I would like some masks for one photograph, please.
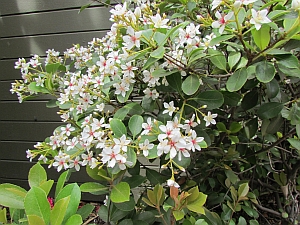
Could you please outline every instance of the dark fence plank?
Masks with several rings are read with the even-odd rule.
[[[59,112],[59,107],[53,108],[47,108],[46,106],[46,102],[42,101],[28,101],[21,104],[17,102],[0,102],[0,117],[2,121],[17,121],[40,122],[51,121],[55,122],[59,122],[61,121],[60,117],[57,113],[58,110]]]
[[[47,54],[45,52],[50,48],[61,52],[62,55],[67,48],[71,48],[73,45],[78,43],[86,47],[88,44],[94,37],[99,38],[103,37],[108,31],[92,31],[90,32],[84,32],[61,34],[45,35],[25,37],[20,37],[5,39],[0,39],[0,58],[4,59],[8,59],[25,57],[29,57],[35,54],[37,54],[41,56],[45,56]],[[13,69],[14,63],[8,62]],[[2,78],[2,75],[1,78],[2,79],[6,77],[11,74],[9,73]]]
[[[4,17],[0,20],[0,25],[2,28],[0,34],[3,37],[7,37],[27,35],[51,34],[60,33],[64,33],[82,31],[97,30],[101,30],[110,29],[111,23],[108,19],[110,16],[109,10],[103,6],[98,8],[90,8],[83,11],[79,14],[77,9],[61,11],[57,11],[40,13],[36,13],[21,15],[16,15]]]
[[[0,121],[0,128],[1,126],[0,135],[0,140],[5,141],[42,141],[47,137],[53,134],[54,129],[61,125],[61,123],[55,122],[31,122],[33,123],[27,122],[12,122]]]
[[[33,146],[37,143],[35,142],[22,142],[14,141],[16,142],[10,141],[0,141],[0,160],[11,160],[24,161],[28,161],[28,159],[26,157],[26,150],[29,149],[34,149],[34,147]]]
[[[40,11],[46,11],[51,10],[64,9],[78,7],[78,8],[91,2],[90,0],[50,0],[52,1],[46,0],[1,0],[0,7],[0,15],[7,15],[11,14],[24,13]],[[94,4],[92,5],[99,5],[99,3]]]

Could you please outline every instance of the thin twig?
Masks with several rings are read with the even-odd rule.
[[[82,224],[82,225],[86,225],[90,223],[90,222],[94,220],[98,217],[100,216],[97,215],[93,217],[88,219],[87,221]]]

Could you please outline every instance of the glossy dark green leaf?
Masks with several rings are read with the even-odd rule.
[[[258,118],[253,118],[255,119],[252,119],[245,124],[244,128],[244,132],[247,138],[250,139],[255,135],[256,135],[256,134],[258,127]]]
[[[94,193],[98,195],[105,194],[109,192],[108,187],[105,186],[99,183],[95,182],[88,182],[81,184],[80,187],[81,192],[88,192],[93,194]]]
[[[227,64],[226,59],[223,53],[221,52],[217,53],[219,54],[215,54],[211,57],[210,58],[211,62],[218,68],[224,71],[226,71],[227,68],[226,67]]]
[[[165,48],[162,46],[159,47],[150,54],[151,57],[159,59],[163,58],[165,52]]]
[[[271,99],[276,97],[279,92],[280,88],[280,87],[277,80],[276,79],[272,79],[270,82],[266,83],[266,88],[267,88],[266,92],[267,96]]]
[[[233,106],[237,106],[240,101],[242,97],[239,93],[235,92],[223,91],[221,93],[223,94],[224,100],[224,104],[226,105]]]
[[[180,73],[175,73],[171,75],[166,77],[166,78],[168,82],[170,87],[171,87],[176,91],[180,93],[182,93],[182,78]]]
[[[166,178],[161,175],[161,174],[154,170],[150,169],[146,169],[146,176],[148,180],[149,180],[152,185],[161,184],[165,181],[166,181]]]
[[[282,103],[274,102],[268,102],[270,103],[265,103],[261,105],[257,112],[258,116],[262,119],[269,119],[278,116],[283,108],[283,104]]]
[[[124,178],[123,181],[128,183],[131,189],[137,187],[143,183],[144,181],[145,183],[146,177],[139,175],[132,175],[134,176]]]
[[[133,196],[131,196],[129,201],[124,202],[120,203],[115,203],[115,205],[119,210],[126,211],[132,211],[135,207],[135,201]]]
[[[256,76],[259,81],[264,83],[268,83],[269,82],[274,78],[275,74],[275,68],[273,64],[265,60],[260,62],[259,62],[255,64],[256,66]]]
[[[209,110],[214,109],[220,107],[224,103],[224,99],[222,94],[221,93],[221,92],[214,90],[208,90],[210,91],[205,91],[200,93],[194,98],[192,98],[200,104],[203,105],[207,105],[207,109]]]
[[[157,70],[153,71],[152,76],[155,77],[166,77],[170,75],[178,72],[178,70],[174,69],[170,71],[162,69],[155,69]]]
[[[246,94],[243,99],[241,103],[241,107],[245,110],[248,110],[254,107],[258,104],[258,91],[254,89],[254,90],[251,91]]]
[[[82,215],[81,216],[84,221],[90,214],[91,214],[95,207],[96,206],[94,206],[91,204],[88,203],[84,205],[80,208],[78,210],[76,214]]]
[[[229,78],[226,84],[226,87],[228,91],[233,92],[240,90],[243,86],[246,83],[248,74],[247,75],[247,70],[246,68],[242,68],[233,73]]]

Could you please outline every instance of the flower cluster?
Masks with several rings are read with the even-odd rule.
[[[246,0],[226,1],[212,0],[211,9],[215,16],[215,21],[209,13],[197,12],[195,16],[186,21],[179,16],[174,18],[166,13],[160,13],[157,2],[140,0],[135,2],[134,9],[130,1],[115,6],[110,10],[112,27],[104,38],[95,38],[85,47],[75,45],[61,54],[53,49],[46,51],[47,55],[44,64],[39,56],[35,55],[27,62],[22,58],[15,63],[15,68],[20,69],[23,79],[12,84],[11,93],[17,93],[20,102],[33,95],[40,93],[52,94],[57,97],[57,104],[62,121],[68,123],[56,129],[51,137],[44,142],[36,145],[37,150],[27,150],[27,157],[31,159],[40,154],[40,160],[47,162],[58,170],[72,168],[78,171],[81,166],[117,168],[116,171],[135,166],[136,160],[132,155],[142,152],[145,157],[161,157],[164,153],[171,162],[177,157],[180,162],[183,157],[190,157],[193,152],[200,151],[202,147],[207,147],[203,137],[199,136],[195,127],[204,130],[216,124],[217,113],[207,110],[203,105],[210,102],[200,97],[201,92],[213,90],[214,77],[219,70],[228,72],[227,61],[224,66],[215,63],[214,57],[224,57],[228,52],[219,47],[223,34],[235,34],[245,47],[244,39],[239,36],[245,28],[260,30],[263,25],[271,23],[267,9],[260,9],[260,3],[255,0]],[[294,10],[299,10],[298,1],[293,1],[291,5]],[[143,115],[131,120],[133,114]],[[136,103],[137,110],[128,105]],[[229,71],[234,72],[233,65]],[[156,119],[152,120],[149,114]],[[242,67],[235,66],[237,70]],[[227,39],[234,36],[229,35]]]

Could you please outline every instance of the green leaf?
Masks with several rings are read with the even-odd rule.
[[[46,225],[45,220],[44,222],[43,218],[40,217],[35,215],[27,215],[28,223],[30,225],[38,225],[36,224],[41,225]]]
[[[70,199],[70,196],[68,196],[66,197],[61,199],[56,202],[52,210],[51,211],[50,219],[51,225],[61,225],[63,221]]]
[[[230,68],[231,71],[232,69],[239,61],[241,57],[241,53],[239,52],[230,52],[228,58],[228,64]]]
[[[38,86],[37,87],[36,82],[31,82],[28,86],[28,87],[31,91],[39,93],[39,92],[42,93],[48,94],[50,93],[48,89],[44,87]]]
[[[59,63],[50,63],[52,64],[47,64],[45,67],[47,73],[52,73],[52,74],[60,70],[61,71],[66,71],[66,70],[65,66]]]
[[[113,204],[120,210],[125,211],[131,211],[135,208],[135,204],[136,204],[133,196],[131,196],[129,201],[121,202],[122,203],[117,203]]]
[[[113,119],[110,120],[110,126],[115,136],[115,137],[119,138],[124,134],[126,135],[127,134],[127,130],[124,124],[121,120],[113,118]]]
[[[234,37],[236,35],[221,35],[217,37],[212,39],[210,43],[210,46],[213,46],[220,43],[230,39]]]
[[[170,87],[171,87],[176,91],[180,93],[182,93],[182,78],[180,73],[176,73],[171,76],[166,77],[166,78],[168,82]]]
[[[275,74],[275,68],[273,64],[265,60],[266,61],[262,61],[255,64],[256,66],[256,76],[259,81],[264,83],[268,83],[269,82],[274,78]]]
[[[270,41],[270,27],[267,25],[262,25],[260,29],[259,30],[253,29],[252,28],[251,33],[255,43],[259,48],[261,50],[265,49],[268,45]]]
[[[185,215],[183,211],[175,210],[173,211],[173,215],[176,220],[177,221],[178,221],[184,218],[184,214]]]
[[[54,181],[53,180],[49,180],[45,182],[40,185],[39,187],[44,190],[47,196],[48,196],[49,193],[53,185]]]
[[[139,175],[132,175],[134,176],[124,178],[123,181],[129,184],[130,188],[132,189],[139,186],[140,185],[144,182],[145,182],[146,178],[146,177]]]
[[[88,203],[88,204],[83,205],[81,208],[79,208],[76,214],[82,215],[81,216],[83,220],[84,220],[89,217],[89,216],[92,212],[94,210],[95,206],[92,205]]]
[[[143,66],[142,71],[146,70],[148,68],[160,59],[158,58],[149,57],[146,62]]]
[[[239,218],[238,225],[247,225],[247,223],[244,217],[240,216]]]
[[[66,225],[81,225],[83,223],[82,218],[79,214],[75,214],[73,215],[69,218],[65,224]]]
[[[127,114],[133,115],[131,114],[138,114],[138,115],[142,114],[144,110],[143,109],[140,104],[136,103],[137,102],[134,102],[130,103],[117,110],[115,114],[114,113],[114,118],[122,120],[127,116]]]
[[[244,132],[247,138],[250,139],[255,135],[256,135],[256,134],[258,127],[258,118],[255,118],[251,120],[246,123],[244,128]]]
[[[299,151],[300,151],[300,140],[292,138],[290,138],[286,140],[288,140],[288,141],[291,145],[293,147]]]
[[[239,179],[237,175],[231,170],[227,169],[229,170],[225,170],[226,177],[229,179],[232,184],[235,184],[238,180],[239,182]]]
[[[269,119],[278,116],[283,108],[283,104],[282,103],[274,102],[269,102],[261,105],[257,112],[258,116],[262,119]]]
[[[233,106],[237,106],[240,101],[242,97],[241,94],[240,94],[236,92],[222,91],[221,93],[223,94],[224,102],[225,105]]]
[[[152,52],[151,52],[150,56],[154,58],[160,59],[163,58],[165,51],[165,50],[164,46],[159,46],[157,49]]]
[[[64,220],[64,222],[68,220],[71,216],[75,214],[78,208],[80,202],[81,196],[81,192],[79,187],[76,183],[72,183],[67,185],[61,190],[56,199],[56,201],[57,201],[68,196],[70,196],[71,201],[69,202],[65,215],[63,222]]]
[[[218,52],[220,53],[211,57],[210,58],[211,62],[218,68],[224,71],[227,71],[226,68],[227,70],[226,65],[226,59],[223,53],[222,52]]]
[[[260,217],[259,216],[258,212],[254,209],[248,206],[246,206],[242,205],[242,209],[251,217],[256,218]]]
[[[107,178],[107,173],[105,169],[101,168],[100,170],[98,167],[93,168],[93,169],[88,166],[86,168],[87,175],[88,174],[92,179],[100,181],[106,181],[111,179],[108,176]]]
[[[178,72],[178,70],[176,69],[174,69],[170,71],[162,69],[157,69],[152,72],[152,76],[156,78],[161,77],[165,77]]]
[[[133,115],[130,119],[128,125],[130,131],[131,131],[133,138],[134,140],[136,136],[137,135],[142,131],[142,124],[144,121],[143,122],[143,117],[139,115]]]
[[[203,105],[207,105],[207,109],[210,110],[217,108],[219,108],[224,103],[224,99],[222,94],[221,93],[221,92],[214,90],[208,90],[210,91],[206,91],[202,92],[196,96],[197,97],[192,99],[196,100],[199,104]]]
[[[234,121],[234,122],[231,123],[229,129],[231,133],[236,133],[240,131],[242,127],[243,126],[239,123]]]
[[[7,222],[7,213],[6,208],[2,208],[4,209],[0,209],[0,223],[4,223],[5,225]]]
[[[244,197],[247,196],[247,195],[249,191],[249,187],[248,183],[244,183],[240,185],[238,189],[238,195],[239,199],[240,197]]]
[[[0,205],[1,205],[12,208],[19,209],[24,209],[24,199],[27,193],[28,192],[24,189],[18,186],[11,184],[3,183],[5,184],[0,184],[0,197],[1,195],[0,201]]]
[[[80,11],[79,9],[78,15],[80,13],[87,8],[91,6],[92,3],[91,3],[81,6]]]
[[[276,79],[272,79],[270,82],[266,83],[266,88],[267,88],[266,92],[267,96],[271,99],[276,97],[280,90],[280,87],[278,81]]]
[[[116,203],[120,203],[125,202],[130,200],[130,187],[128,183],[124,182],[121,182],[114,186],[113,186],[110,197],[112,202]]]
[[[256,106],[258,102],[258,91],[255,89],[253,89],[253,90],[245,94],[245,95],[241,103],[241,107],[245,110],[248,110]]]
[[[150,169],[147,168],[146,171],[146,176],[148,180],[149,180],[151,184],[155,185],[158,184],[162,184],[165,180],[166,182],[166,178],[161,175],[161,174],[154,170]]]
[[[26,195],[24,202],[25,210],[27,215],[31,215],[40,217],[44,222],[45,224],[49,224],[50,220],[50,205],[47,199],[46,193],[40,188],[38,187],[33,186],[28,192]]]
[[[187,204],[187,208],[191,211],[202,214],[206,214],[205,213],[203,206],[205,204],[207,197],[207,195],[206,195],[201,192],[200,192],[198,197],[195,201],[191,202],[188,202]]]
[[[95,194],[100,195],[108,193],[108,187],[105,186],[99,183],[93,182],[87,182],[80,185],[80,188],[81,192],[88,192],[92,194]]]
[[[119,224],[118,222],[118,225],[134,225],[133,221],[130,219],[126,219],[122,220]],[[140,224],[139,222],[138,224]]]
[[[55,196],[56,199],[57,197],[57,196],[61,190],[62,190],[64,185],[67,180],[67,179],[69,172],[70,171],[66,171],[64,172],[60,175],[56,185]]]
[[[200,86],[200,82],[199,78],[195,75],[191,75],[187,77],[182,84],[182,90],[185,94],[190,95],[192,95],[197,92]]]
[[[234,92],[240,90],[243,86],[246,83],[248,74],[247,75],[247,70],[246,68],[242,68],[233,73],[229,78],[226,84],[226,87],[229,92]]]

